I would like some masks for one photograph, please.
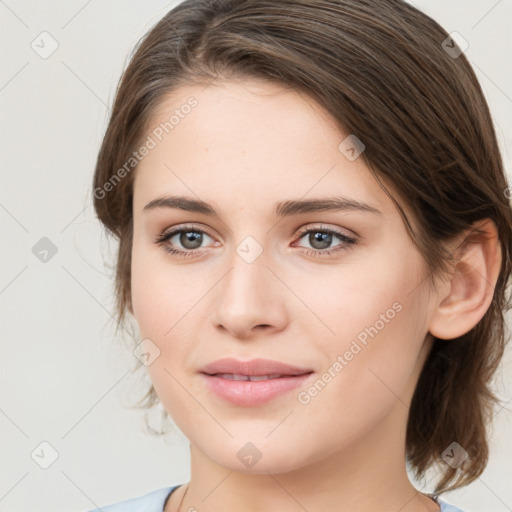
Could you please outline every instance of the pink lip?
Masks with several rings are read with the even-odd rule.
[[[301,368],[276,361],[261,359],[255,359],[248,361],[239,361],[227,358],[218,360],[203,367],[201,371],[209,389],[222,398],[236,405],[249,407],[261,405],[301,385],[313,372],[309,369]],[[231,374],[252,376],[273,375],[281,375],[281,377],[257,381],[241,381],[231,380],[215,374]]]

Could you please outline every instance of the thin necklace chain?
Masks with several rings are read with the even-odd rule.
[[[187,484],[185,492],[183,495],[181,500],[178,506],[177,511],[178,512],[180,512],[181,508],[182,505],[185,497],[188,491],[188,484]]]
[[[440,507],[438,499],[438,494],[436,493],[428,493],[430,494],[426,494],[426,496],[436,503],[439,507],[440,509]],[[189,487],[187,483],[185,491],[183,495],[179,504],[176,512],[181,512],[181,507],[184,501],[184,499],[188,491]]]

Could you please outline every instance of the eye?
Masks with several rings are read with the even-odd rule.
[[[162,246],[167,252],[180,257],[184,257],[197,255],[197,249],[200,249],[205,239],[209,239],[213,240],[206,232],[194,226],[184,226],[178,229],[175,229],[169,232],[165,232],[155,237],[155,243]],[[174,248],[178,245],[178,249]]]
[[[356,239],[341,232],[333,229],[321,226],[313,229],[305,229],[300,232],[300,240],[305,239],[311,245],[312,250],[307,251],[307,254],[312,255],[328,255],[332,253],[346,250],[357,243]],[[334,239],[337,239],[341,242],[333,246]],[[299,245],[299,247],[304,247],[303,245]]]
[[[205,231],[195,226],[182,226],[178,228],[158,235],[154,239],[155,243],[162,246],[166,252],[179,257],[189,257],[196,256],[201,252],[200,249],[204,248],[203,244],[207,239],[214,240]],[[346,250],[357,243],[356,239],[341,232],[333,229],[322,226],[317,228],[301,230],[299,234],[299,240],[305,239],[313,247],[306,252],[307,255],[322,256]],[[338,238],[339,243],[335,245],[332,243]],[[297,247],[308,248],[301,245],[297,245]]]

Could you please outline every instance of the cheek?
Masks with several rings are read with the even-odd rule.
[[[138,325],[141,337],[153,339],[160,332],[164,329],[163,319],[166,315],[161,315],[167,306],[166,301],[166,297],[162,295],[162,280],[158,278],[158,273],[155,267],[145,264],[144,260],[134,251],[132,255],[131,293],[134,315]]]
[[[331,373],[324,378],[329,382],[322,391],[323,397],[319,401],[334,402],[354,412],[354,417],[363,417],[369,414],[377,414],[395,401],[397,396],[407,392],[409,379],[416,368],[419,354],[427,331],[428,303],[427,282],[422,280],[423,268],[420,260],[411,259],[400,266],[391,259],[387,261],[386,272],[357,271],[345,274],[337,286],[332,282],[331,291],[322,308],[323,318],[335,334],[317,341],[319,349],[328,355],[324,370]]]
[[[194,283],[197,277],[188,267],[169,264],[163,251],[134,245],[132,256],[132,300],[134,313],[141,339],[150,339],[158,349],[158,356],[147,368],[154,386],[169,412],[174,413],[183,408],[188,410],[190,399],[183,390],[183,373],[188,369],[185,364],[189,359],[194,343],[197,326],[201,324],[197,316],[200,310],[197,305],[206,290]]]
[[[339,271],[304,279],[292,279],[291,275],[288,279],[294,283],[294,291],[330,332],[322,336],[318,343],[335,351],[349,346],[352,340],[357,339],[363,343],[372,339],[385,338],[387,333],[396,331],[393,337],[394,341],[411,336],[418,328],[415,318],[425,305],[421,287],[415,288],[421,281],[423,273],[421,262],[408,255],[409,260],[400,258],[395,254],[381,251],[376,265],[376,258],[360,261],[353,265],[339,268]],[[315,326],[322,326],[308,313]],[[403,330],[399,338],[397,334]]]
[[[138,324],[141,336],[161,340],[171,335],[173,329],[187,314],[191,303],[197,302],[199,290],[197,286],[190,286],[194,281],[194,276],[188,274],[185,266],[174,266],[168,263],[163,249],[141,247],[135,244],[132,252],[131,275],[131,291],[134,316]]]

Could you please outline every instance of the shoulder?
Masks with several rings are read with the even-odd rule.
[[[87,512],[162,512],[164,504],[169,494],[180,486],[176,486],[161,488],[140,496],[91,510]]]
[[[463,510],[453,505],[449,504],[445,502],[441,499],[438,499],[438,503],[440,504],[441,512],[464,512]]]

